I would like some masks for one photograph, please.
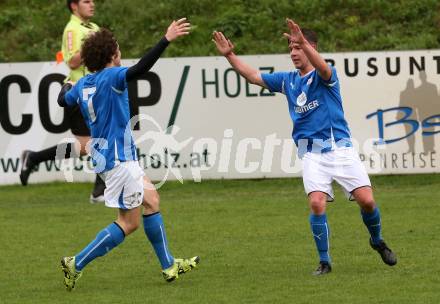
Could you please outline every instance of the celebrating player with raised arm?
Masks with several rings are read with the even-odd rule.
[[[58,102],[62,107],[78,105],[90,128],[92,137],[91,154],[95,169],[103,178],[107,186],[104,194],[106,206],[119,209],[117,220],[101,230],[93,241],[74,257],[64,257],[61,261],[65,285],[68,290],[74,288],[76,280],[81,276],[83,268],[97,257],[102,256],[121,243],[125,237],[135,231],[140,223],[141,205],[143,205],[143,221],[145,234],[151,243],[160,262],[164,278],[169,282],[198,265],[199,257],[184,259],[173,258],[169,250],[162,217],[159,211],[159,195],[150,180],[146,177],[137,160],[136,150],[131,133],[127,82],[137,78],[153,66],[170,42],[181,36],[189,34],[190,24],[184,18],[172,22],[163,38],[131,68],[121,67],[121,54],[116,40],[110,30],[102,29],[85,40],[81,52],[85,66],[93,73],[82,78],[73,86],[69,83],[65,84],[58,98]]]
[[[291,58],[296,70],[291,72],[280,72],[269,74],[264,74],[243,62],[233,51],[235,45],[220,32],[213,32],[213,39],[219,52],[228,60],[232,67],[251,83],[267,88],[271,91],[286,94],[290,115],[294,125],[292,136],[298,148],[298,153],[303,161],[303,182],[308,198],[311,211],[310,220],[311,229],[315,240],[320,259],[319,268],[313,273],[317,276],[331,272],[331,260],[329,254],[329,231],[326,214],[326,201],[333,201],[333,190],[331,186],[333,179],[341,185],[348,198],[356,200],[360,207],[362,218],[370,234],[370,244],[372,248],[379,252],[384,263],[391,265],[395,265],[397,261],[395,254],[388,248],[381,236],[381,222],[379,210],[374,200],[369,177],[352,144],[350,131],[344,116],[339,82],[335,68],[328,65],[318,53],[317,48],[318,39],[316,33],[310,30],[301,30],[294,21],[287,19],[287,23],[290,33],[284,34],[288,40]]]

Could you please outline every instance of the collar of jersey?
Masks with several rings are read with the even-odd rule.
[[[316,70],[314,69],[313,69],[307,73],[306,74],[301,76],[301,74],[300,74],[298,69],[298,72],[299,76],[302,78],[304,78],[308,76]]]
[[[89,26],[90,22],[83,22],[83,20],[82,20],[78,17],[76,15],[72,14],[71,17],[71,21],[73,21],[84,26]]]

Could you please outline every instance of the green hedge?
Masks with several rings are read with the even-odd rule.
[[[137,58],[163,35],[169,21],[186,15],[195,26],[192,35],[178,42],[166,52],[166,56],[200,56],[217,55],[210,37],[213,30],[222,30],[233,40],[239,53],[244,54],[282,53],[287,51],[286,44],[282,37],[285,27],[284,18],[290,17],[297,21],[301,26],[315,29],[319,33],[321,51],[331,52],[352,51],[427,49],[440,48],[440,0],[305,0],[301,1],[283,0],[152,0],[96,0],[96,15],[95,22],[113,30],[118,38],[124,58]],[[0,62],[35,61],[54,60],[55,54],[60,48],[61,35],[69,16],[64,0],[53,1],[47,0],[1,0],[0,5]]]

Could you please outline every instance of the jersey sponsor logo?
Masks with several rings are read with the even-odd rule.
[[[73,49],[73,31],[68,31],[67,34],[67,47],[69,51],[72,51]]]
[[[298,106],[301,107],[305,105],[307,101],[307,95],[303,92],[298,96],[296,101]]]
[[[307,112],[318,107],[319,106],[319,102],[316,100],[314,100],[303,106],[299,106],[295,107],[295,112],[299,114]]]

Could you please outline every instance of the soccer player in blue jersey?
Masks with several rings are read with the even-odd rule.
[[[162,217],[159,211],[159,195],[150,180],[146,177],[137,160],[136,149],[131,132],[127,82],[135,79],[153,66],[170,42],[189,33],[190,25],[185,18],[172,22],[163,38],[131,68],[121,67],[121,54],[116,40],[110,30],[102,29],[91,35],[84,41],[81,51],[81,57],[85,65],[92,74],[83,77],[73,86],[68,83],[64,85],[57,101],[62,107],[78,105],[91,131],[92,142],[90,146],[92,159],[96,172],[101,175],[106,185],[104,196],[106,206],[119,209],[117,219],[98,233],[95,239],[76,255],[62,258],[61,265],[64,274],[64,280],[67,290],[73,289],[85,266],[98,257],[105,255],[138,228],[143,205],[143,223],[145,234],[152,245],[161,265],[164,278],[168,281],[173,281],[182,273],[189,271],[199,263],[199,257],[184,259],[174,258],[169,250]]]
[[[291,59],[296,69],[290,72],[278,72],[270,74],[264,74],[240,60],[234,52],[234,44],[220,32],[213,32],[213,39],[219,52],[227,59],[233,68],[251,83],[264,87],[273,92],[278,92],[287,96],[289,112],[294,125],[292,136],[298,148],[298,153],[303,161],[303,180],[311,211],[310,220],[311,228],[319,255],[320,263],[314,274],[319,276],[331,272],[331,261],[329,253],[329,230],[326,214],[326,201],[333,201],[333,190],[331,185],[333,180],[339,183],[348,197],[355,200],[360,206],[362,218],[370,234],[370,244],[373,249],[378,251],[384,263],[392,266],[396,264],[397,260],[395,255],[389,248],[382,239],[380,214],[373,197],[370,181],[365,169],[352,145],[350,132],[344,116],[339,82],[336,69],[328,65],[317,51],[317,34],[310,30],[301,30],[295,22],[288,18],[287,23],[290,30],[289,34],[284,34],[288,39]]]

